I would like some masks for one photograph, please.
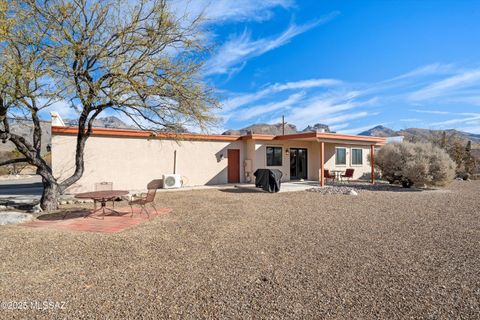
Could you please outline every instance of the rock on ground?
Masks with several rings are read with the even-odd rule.
[[[323,187],[316,187],[308,189],[305,191],[320,193],[324,195],[330,194],[331,195],[337,195],[341,194],[346,195],[358,195],[358,193],[355,189],[351,187],[341,186],[327,186]]]
[[[31,214],[18,212],[11,211],[8,211],[4,212],[0,212],[0,225],[16,224],[28,221],[33,219],[33,217]]]

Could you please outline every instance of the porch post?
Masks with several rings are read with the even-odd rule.
[[[371,172],[371,183],[374,184],[375,184],[375,173],[374,169],[375,163],[374,154],[375,150],[374,145],[370,145],[370,154]]]
[[[322,188],[325,184],[324,171],[324,142],[320,142],[320,172],[319,176],[320,180],[320,185]]]

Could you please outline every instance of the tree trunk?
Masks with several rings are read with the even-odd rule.
[[[60,194],[60,189],[57,183],[52,183],[45,179],[43,179],[43,193],[40,201],[40,205],[43,211],[52,211],[58,209],[58,202]]]

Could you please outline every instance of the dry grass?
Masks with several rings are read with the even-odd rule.
[[[65,310],[55,310],[57,316],[75,318],[88,317],[129,318],[133,317],[158,318],[170,316],[176,318],[421,318],[476,318],[480,312],[480,203],[479,199],[480,181],[454,183],[446,191],[404,192],[363,192],[358,196],[326,195],[310,192],[272,194],[213,190],[161,193],[158,199],[159,205],[173,208],[174,212],[127,231],[111,235],[87,233],[33,230],[16,226],[1,228],[0,301],[66,301]],[[0,312],[0,317],[51,317],[52,311],[28,311]]]

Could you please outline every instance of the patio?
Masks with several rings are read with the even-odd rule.
[[[82,231],[87,232],[110,233],[120,232],[132,227],[153,219],[158,216],[171,212],[171,209],[165,208],[158,208],[155,213],[152,209],[148,216],[138,208],[134,208],[132,216],[130,207],[121,207],[116,209],[120,215],[91,216],[84,217],[91,210],[87,208],[68,209],[55,213],[42,215],[35,220],[21,224],[21,226],[29,228],[53,230]]]

